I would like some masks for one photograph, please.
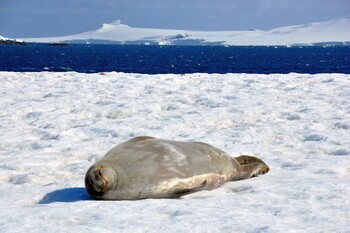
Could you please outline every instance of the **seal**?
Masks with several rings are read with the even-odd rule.
[[[112,148],[103,158],[92,165],[88,170],[85,177],[85,186],[92,199],[113,200],[133,200],[149,198],[174,198],[202,190],[211,190],[220,186],[226,182],[250,178],[267,173],[270,168],[261,160],[252,156],[244,155],[233,158],[227,153],[210,145],[200,142],[183,142],[166,140],[145,136],[131,139]]]

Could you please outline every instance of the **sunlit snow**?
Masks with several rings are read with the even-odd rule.
[[[225,74],[148,75],[119,73],[87,74],[70,72],[64,73],[24,73],[0,72],[0,232],[348,232],[350,223],[350,75],[340,74],[272,74],[268,75],[248,74]],[[202,191],[177,199],[151,199],[136,201],[94,201],[87,196],[83,181],[86,170],[116,144],[138,135],[146,135],[175,140],[206,142],[226,151],[232,155],[249,154],[262,158],[272,168],[268,174],[252,179],[228,183],[213,191]]]

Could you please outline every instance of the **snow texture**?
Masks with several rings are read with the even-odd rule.
[[[225,74],[148,75],[119,73],[85,74],[72,72],[62,73],[28,73],[0,72],[0,232],[350,232],[350,75],[340,74],[272,74],[268,75],[248,74]],[[268,174],[251,179],[228,183],[212,191],[202,191],[177,199],[150,199],[135,201],[95,201],[90,199],[85,191],[83,179],[88,167],[105,154],[110,148],[132,137],[146,135],[175,140],[206,142],[226,151],[233,156],[244,154],[256,155],[264,160],[272,168]]]
[[[27,38],[21,39],[30,42],[52,42],[65,41],[91,43],[110,43],[112,42],[124,44],[150,44],[169,45],[173,44],[178,45],[196,45],[201,44],[224,45],[281,45],[288,46],[301,44],[306,45],[322,43],[339,43],[350,42],[350,16],[345,16],[322,22],[318,22],[301,25],[297,25],[277,28],[265,31],[259,30],[233,31],[201,31],[179,30],[160,29],[138,28],[129,27],[118,20],[109,24],[103,24],[100,28],[96,30],[68,36],[43,38]]]

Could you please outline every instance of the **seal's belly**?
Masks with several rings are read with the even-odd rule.
[[[173,196],[179,190],[190,190],[198,188],[205,189],[213,189],[232,179],[233,175],[237,173],[237,169],[233,166],[232,159],[228,154],[209,145],[202,143],[177,142],[164,140],[148,140],[116,148],[113,152],[115,160],[119,166],[123,168],[126,179],[128,182],[124,184],[122,189],[113,191],[113,196],[120,195],[122,200],[129,195],[137,195],[136,198],[159,197]],[[111,155],[106,157],[112,157]]]
[[[90,196],[95,199],[124,200],[151,198],[155,198],[178,197],[187,194],[205,189],[212,189],[218,187],[228,181],[250,178],[268,172],[269,168],[263,161],[253,156],[244,155],[234,158],[230,157],[227,153],[204,143],[192,142],[182,142],[163,140],[145,136],[131,139],[114,147],[100,160],[94,163],[88,170],[85,176],[85,186]]]

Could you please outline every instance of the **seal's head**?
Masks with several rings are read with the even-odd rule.
[[[116,185],[117,181],[117,177],[115,171],[111,165],[104,162],[98,162],[91,166],[87,172],[85,178],[85,186],[90,196],[95,199],[102,199],[102,196],[109,190]]]

